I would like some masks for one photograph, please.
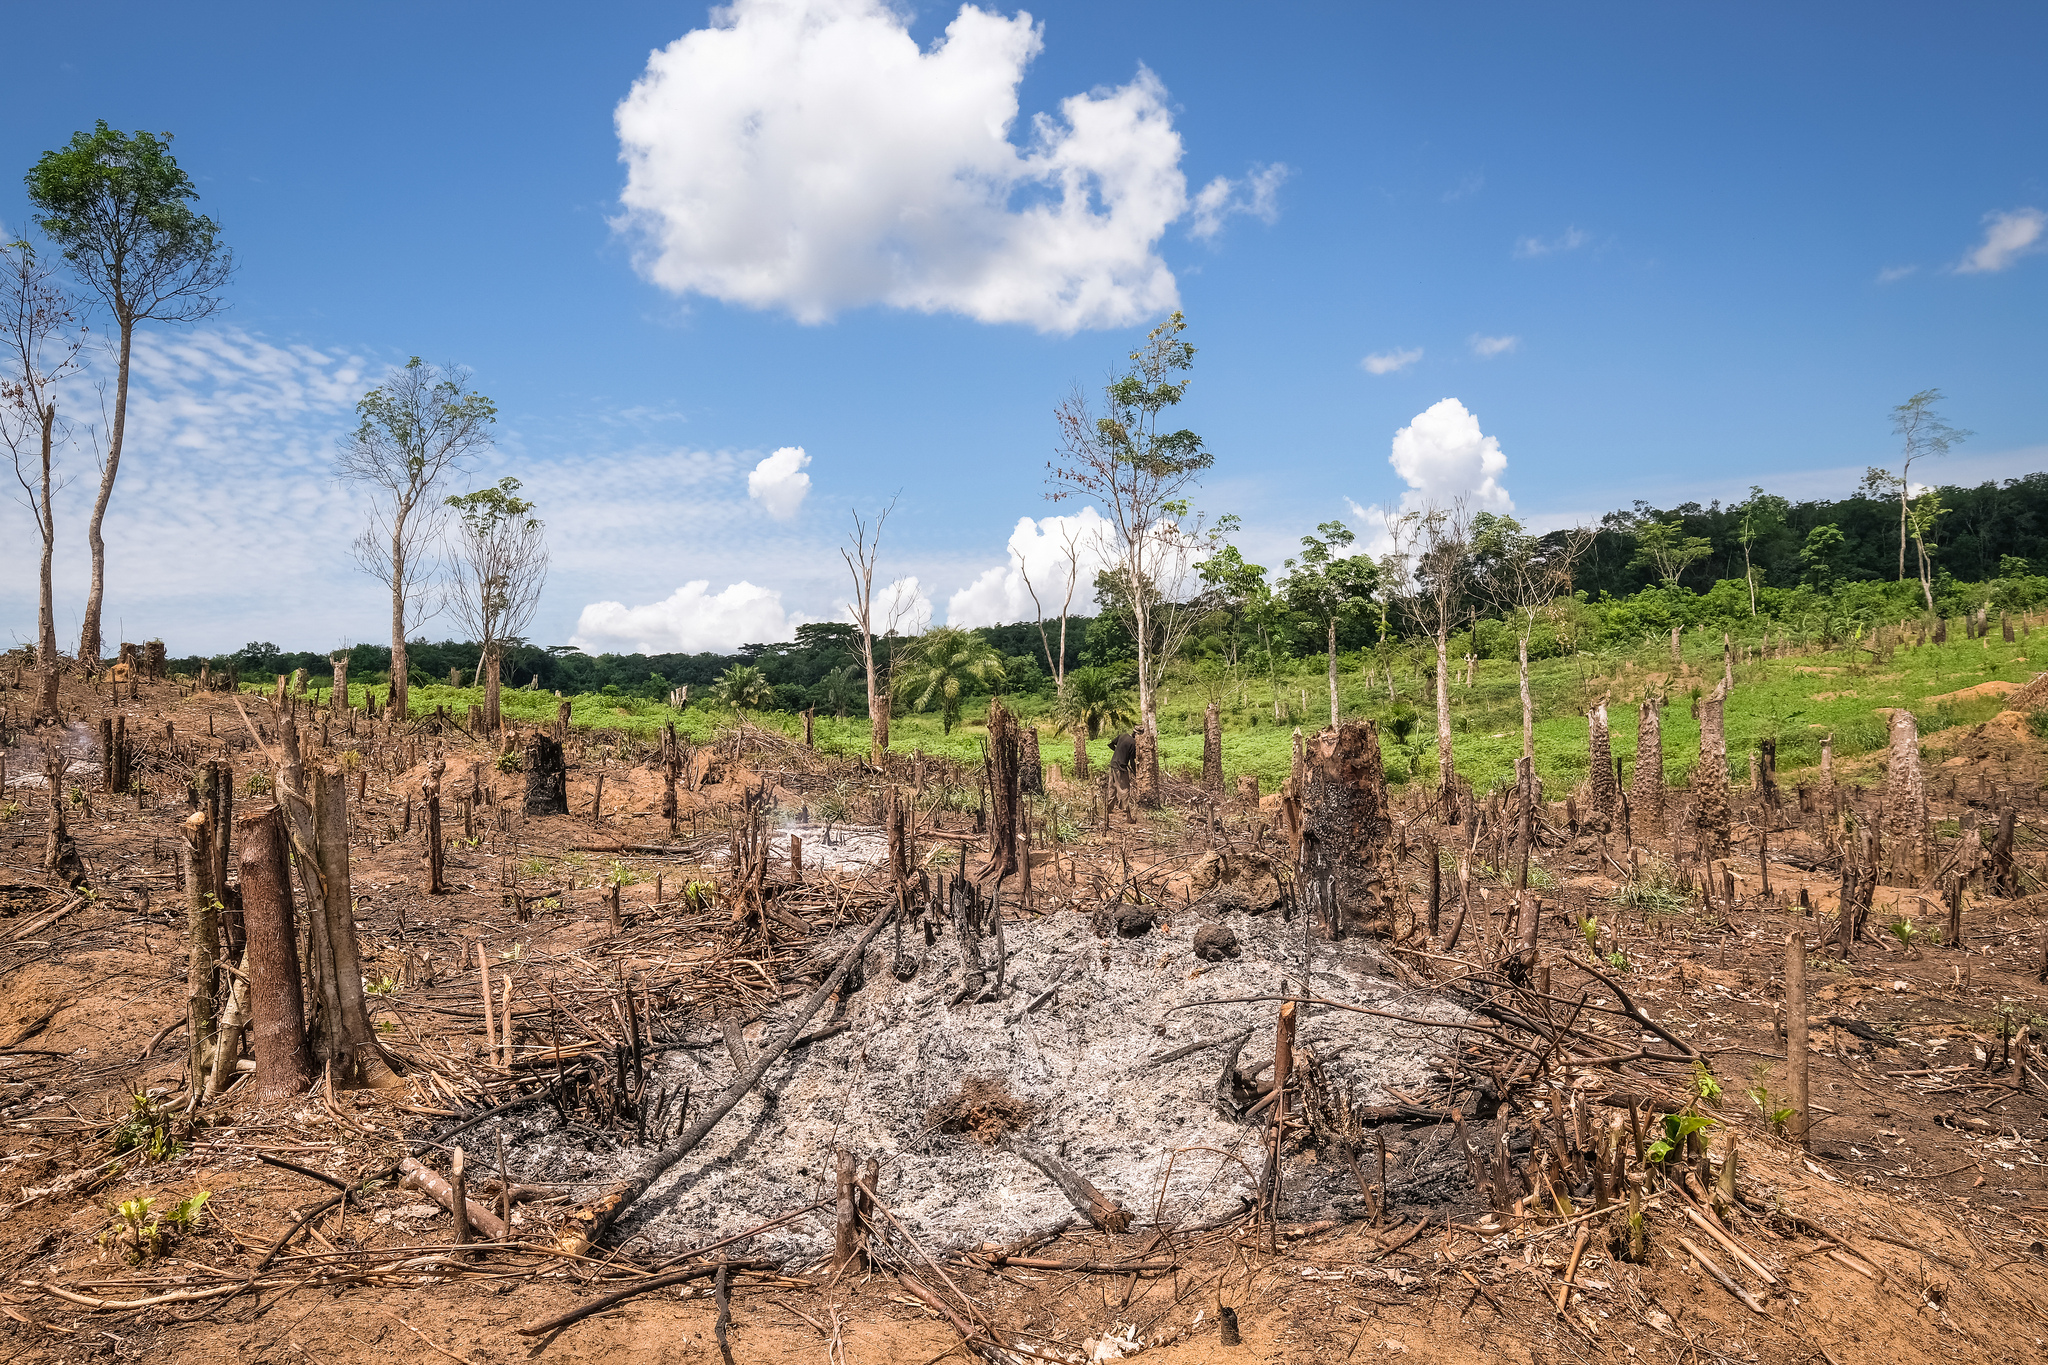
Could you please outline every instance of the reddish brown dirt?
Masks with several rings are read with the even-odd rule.
[[[1753,842],[1733,905],[1666,913],[1621,909],[1600,898],[1614,888],[1607,847],[1590,838],[1543,851],[1568,910],[1590,909],[1632,967],[1623,980],[1652,1016],[1692,1043],[1713,1051],[1723,1092],[1710,1111],[1738,1134],[1745,1207],[1729,1229],[1781,1283],[1766,1287],[1679,1214],[1670,1193],[1650,1213],[1650,1257],[1634,1266],[1608,1256],[1603,1232],[1575,1274],[1576,1295],[1556,1310],[1576,1228],[1538,1225],[1485,1236],[1469,1230],[1480,1208],[1382,1249],[1414,1225],[1403,1214],[1279,1242],[1277,1255],[1248,1225],[1187,1237],[1174,1247],[1175,1273],[1145,1278],[950,1263],[947,1271],[979,1311],[1055,1358],[1081,1358],[1080,1345],[1130,1323],[1158,1361],[2038,1361],[2048,1355],[2048,1138],[2040,1092],[2014,1088],[1997,1062],[1999,1011],[2021,1020],[2048,1013],[2048,989],[2036,978],[2048,943],[2048,898],[1970,897],[1964,949],[1940,948],[1922,911],[1923,936],[1859,944],[1849,962],[1813,957],[1812,1099],[1817,1120],[1809,1154],[1770,1135],[1747,1086],[1784,1091],[1782,937],[1814,927],[1782,901],[1803,885],[1825,913],[1835,881],[1828,871],[1801,872],[1820,847],[1797,828],[1771,834],[1773,900],[1756,884]],[[441,1245],[450,1221],[415,1191],[383,1186],[328,1214],[294,1244],[269,1281],[226,1300],[97,1311],[43,1293],[43,1283],[113,1300],[249,1274],[270,1245],[327,1190],[262,1163],[267,1154],[353,1181],[393,1160],[455,1097],[416,1085],[261,1107],[235,1097],[169,1126],[178,1148],[161,1159],[111,1149],[132,1095],[183,1099],[183,921],[169,856],[184,809],[179,783],[192,758],[230,750],[239,775],[259,767],[225,698],[147,686],[124,705],[133,733],[156,745],[168,720],[188,748],[142,770],[150,794],[140,809],[82,776],[93,813],[74,817],[99,896],[54,923],[38,924],[65,901],[39,869],[44,818],[34,798],[0,828],[0,1361],[716,1361],[715,1313],[702,1283],[632,1300],[536,1343],[513,1330],[600,1292],[555,1259],[528,1254],[402,1285],[392,1275],[310,1276],[324,1256],[329,1265],[386,1266],[409,1248]],[[677,882],[716,870],[586,850],[582,872],[560,860],[577,851],[666,838],[647,771],[607,757],[594,740],[571,779],[573,817],[480,828],[475,848],[456,847],[448,866],[454,892],[420,893],[420,845],[402,834],[405,776],[379,772],[355,814],[366,976],[402,986],[390,1002],[374,1001],[396,1045],[457,1074],[484,1067],[473,945],[564,991],[662,960],[701,996],[699,1012],[786,990],[801,943],[754,971],[732,965],[723,913],[676,909]],[[741,1361],[928,1362],[963,1354],[954,1330],[898,1284],[882,1276],[740,1287],[733,1293],[732,1358]],[[2038,785],[2043,755],[2016,712],[1944,739],[1929,785],[1939,818],[2018,799],[2030,873],[2048,847]],[[159,1256],[136,1264],[105,1242],[116,1204],[152,1196],[159,1211],[200,1190],[211,1194],[203,1220]],[[1692,1078],[1682,1068],[1590,1069],[1577,1082],[1590,1095],[1632,1093],[1676,1107]],[[1075,1262],[1152,1255],[1143,1235],[1064,1237],[1037,1254]],[[615,855],[645,878],[624,890],[627,931],[615,936],[595,882]],[[1763,1297],[1763,1315],[1705,1277],[1677,1239],[1687,1236]],[[543,857],[517,890],[559,898],[524,922],[504,903],[503,873]],[[736,783],[684,793],[686,836],[694,813],[707,838]],[[1585,940],[1568,913],[1545,913],[1545,952],[1562,964]],[[465,785],[469,763],[489,756],[456,734],[447,786]],[[1477,908],[1464,950],[1477,958],[1503,925]],[[66,680],[71,715],[104,710],[104,692]],[[1224,1347],[1216,1308],[1231,1305],[1243,1324],[1243,1346]],[[597,773],[606,777],[603,825],[587,818]],[[334,733],[332,758],[369,736]],[[666,878],[667,906],[655,904],[653,874]],[[493,775],[497,792],[517,791],[516,775]],[[1132,836],[1119,822],[1096,850]]]

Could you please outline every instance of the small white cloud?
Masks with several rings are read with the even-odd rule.
[[[951,626],[976,627],[1035,620],[1041,605],[1048,616],[1056,616],[1073,579],[1075,611],[1093,615],[1093,583],[1096,573],[1111,561],[1109,523],[1091,505],[1072,516],[1020,517],[1008,541],[1008,564],[991,567],[948,599],[947,621]]]
[[[784,641],[799,619],[785,613],[779,592],[742,580],[715,594],[708,593],[708,580],[688,581],[662,602],[630,607],[615,601],[592,603],[582,609],[570,642],[580,649],[594,653],[728,652],[745,643]]]
[[[1512,254],[1517,258],[1531,259],[1573,251],[1592,241],[1590,234],[1575,227],[1571,227],[1557,238],[1545,239],[1530,236],[1518,239]]]
[[[1424,355],[1421,347],[1411,348],[1399,348],[1391,351],[1369,354],[1360,363],[1362,368],[1372,375],[1384,375],[1398,372],[1414,364]]]
[[[782,447],[762,459],[748,475],[748,496],[759,502],[770,516],[778,520],[788,520],[794,517],[811,487],[811,480],[805,470],[812,461],[801,447]]]
[[[1881,284],[1889,284],[1908,277],[1916,273],[1919,267],[1912,264],[1898,266],[1891,266],[1881,269],[1876,278],[1877,282]]]
[[[1990,213],[1985,216],[1986,230],[1984,240],[1969,252],[1955,268],[1957,273],[1995,273],[2009,268],[2021,257],[2042,249],[2044,231],[2048,231],[2048,215],[2039,209],[2029,207],[2008,211]]]
[[[1468,341],[1474,355],[1484,360],[1515,351],[1519,347],[1520,339],[1517,335],[1489,336],[1474,334]]]
[[[1244,181],[1236,181],[1220,176],[1208,183],[1192,200],[1193,221],[1189,235],[1199,240],[1206,240],[1219,233],[1228,215],[1239,214],[1255,217],[1269,226],[1278,220],[1277,190],[1291,175],[1291,167],[1278,163],[1253,167]]]

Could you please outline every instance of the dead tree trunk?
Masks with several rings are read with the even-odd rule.
[[[1918,885],[1926,873],[1926,799],[1918,746],[1917,722],[1911,711],[1901,706],[1892,712],[1889,763],[1887,774],[1883,830],[1890,872],[1896,885]]]
[[[1089,759],[1087,747],[1087,735],[1085,729],[1077,725],[1074,731],[1074,776],[1077,781],[1086,781],[1089,776]]]
[[[1205,710],[1202,776],[1203,789],[1218,797],[1223,793],[1224,783],[1221,748],[1220,706],[1212,700]]]
[[[500,704],[502,668],[502,656],[500,647],[494,643],[486,649],[483,667],[484,678],[483,731],[494,732],[499,728],[501,715]]]
[[[333,672],[333,683],[329,701],[330,710],[343,715],[349,710],[349,654],[345,651],[329,657]]]
[[[1343,723],[1308,740],[1304,757],[1307,771],[1301,861],[1308,880],[1328,882],[1334,893],[1331,930],[1341,934],[1354,925],[1384,936],[1394,928],[1394,877],[1391,844],[1392,822],[1381,752],[1374,723],[1364,720]]]
[[[1692,778],[1694,812],[1703,857],[1710,859],[1726,855],[1731,831],[1730,797],[1725,747],[1724,709],[1726,686],[1725,681],[1700,701],[1700,739],[1699,759]]]
[[[445,761],[437,754],[428,764],[428,774],[421,784],[424,813],[425,857],[428,884],[426,890],[429,895],[445,894],[447,890],[444,879],[445,847],[441,827],[440,794],[440,780],[445,769]]]
[[[194,779],[199,808],[208,818],[205,855],[208,886],[215,898],[230,957],[238,957],[244,948],[245,936],[238,896],[229,886],[227,872],[229,867],[233,812],[233,768],[224,760],[210,760],[202,764]]]
[[[1157,738],[1153,732],[1141,724],[1136,731],[1136,796],[1138,804],[1148,808],[1157,808],[1161,803],[1161,786]]]
[[[529,816],[569,814],[566,784],[566,764],[560,739],[537,729],[528,738],[523,755],[526,787],[523,810]]]
[[[1021,726],[1018,730],[1020,745],[1020,791],[1026,794],[1040,796],[1045,794],[1044,768],[1040,752],[1039,735],[1037,727]]]
[[[990,820],[990,862],[981,875],[1014,876],[1019,868],[1017,834],[1020,809],[1020,742],[1015,717],[997,700],[991,702],[989,711],[986,768],[991,803]]]
[[[1618,810],[1619,798],[1618,784],[1614,770],[1605,698],[1601,698],[1589,711],[1589,758],[1588,797],[1592,822],[1595,828],[1603,832],[1613,828]]]
[[[273,808],[240,816],[240,882],[248,946],[245,959],[250,983],[252,1032],[258,1099],[274,1100],[302,1093],[311,1085],[312,1069],[307,1047],[295,918],[286,853],[286,837],[281,810]]]
[[[219,935],[218,904],[210,878],[210,836],[207,811],[201,810],[188,817],[182,828],[186,846],[182,851],[188,917],[187,976],[189,1102],[196,1103],[204,1084],[206,1061],[213,1044],[217,1011],[216,982]]]

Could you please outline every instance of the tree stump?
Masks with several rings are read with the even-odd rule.
[[[1918,885],[1925,875],[1927,862],[1927,802],[1918,746],[1917,722],[1911,711],[1903,707],[1893,710],[1885,798],[1883,832],[1892,877],[1900,885]]]
[[[1036,727],[1019,727],[1020,753],[1019,779],[1021,792],[1031,795],[1043,796],[1045,792],[1044,769],[1040,754],[1038,731]]]
[[[523,754],[526,787],[523,810],[529,816],[568,814],[568,801],[566,783],[566,765],[560,740],[537,729],[528,737]]]
[[[1700,750],[1692,781],[1695,814],[1703,856],[1710,858],[1724,856],[1728,848],[1731,830],[1729,784],[1725,746],[1724,707],[1727,689],[1724,681],[1700,702]]]
[[[1220,708],[1217,702],[1211,701],[1205,710],[1202,779],[1203,790],[1219,795],[1224,791],[1224,785],[1221,746]]]
[[[1303,795],[1302,866],[1311,877],[1328,877],[1335,894],[1333,931],[1341,933],[1354,923],[1382,936],[1393,931],[1394,907],[1391,813],[1376,726],[1367,720],[1345,722],[1308,740],[1304,756],[1307,778]]]
[[[1592,826],[1603,833],[1614,826],[1619,800],[1618,782],[1615,775],[1605,698],[1603,696],[1589,711],[1589,760],[1588,797]]]
[[[247,941],[246,963],[250,981],[252,1033],[258,1099],[272,1100],[303,1093],[310,1087],[313,1073],[307,1048],[295,919],[286,854],[286,837],[281,812],[274,807],[239,817],[240,884]]]

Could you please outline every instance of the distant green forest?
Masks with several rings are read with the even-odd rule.
[[[1603,517],[1574,576],[1574,591],[1548,608],[1531,641],[1532,658],[1558,658],[1589,650],[1628,648],[1674,628],[1723,630],[1748,639],[1767,632],[1827,646],[1855,637],[1868,627],[1927,615],[1909,547],[1907,580],[1898,582],[1899,506],[1895,500],[1860,495],[1833,501],[1770,501],[1770,515],[1755,516],[1759,497],[1734,505],[1688,503],[1662,510],[1642,504]],[[827,685],[830,675],[858,664],[854,626],[819,622],[797,628],[791,641],[747,644],[735,653],[589,655],[568,646],[513,645],[505,655],[506,686],[651,701],[688,685],[693,706],[735,665],[758,667],[773,689],[775,709],[837,711],[848,690]],[[1943,514],[1926,539],[1934,564],[1935,615],[1954,620],[1978,609],[2023,613],[2048,604],[2048,537],[2048,471],[1975,487],[1938,488]],[[1186,639],[1180,664],[1197,672],[1222,668],[1272,684],[1326,650],[1324,623],[1275,605],[1262,633],[1250,631],[1243,614],[1220,602]],[[975,689],[979,695],[1050,696],[1052,666],[1036,622],[979,628],[1002,663],[1000,678]],[[330,676],[329,654],[254,642],[231,654],[173,658],[175,672],[234,669],[251,682],[304,667],[316,679]],[[1136,646],[1122,615],[1109,611],[1068,620],[1065,666],[1128,666]],[[1514,657],[1516,636],[1483,602],[1471,601],[1453,650],[1488,660]],[[481,655],[475,643],[419,641],[408,646],[415,681],[443,682],[457,669],[467,682]],[[1644,529],[1674,524],[1700,544],[1698,557],[1667,584],[1640,552]],[[1339,623],[1338,652],[1355,659],[1401,647],[1399,621],[1382,640],[1378,613],[1366,610]],[[391,650],[367,643],[348,650],[352,682],[386,682]],[[863,690],[856,687],[848,714],[865,714]],[[1745,559],[1759,587],[1753,613]],[[878,639],[883,658],[905,641]],[[1046,623],[1044,638],[1059,640],[1057,620]],[[1103,592],[1097,606],[1114,608],[1114,593]]]

